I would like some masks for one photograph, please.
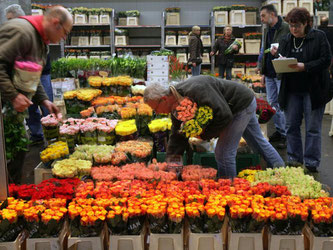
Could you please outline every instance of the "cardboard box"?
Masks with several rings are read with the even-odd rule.
[[[78,46],[79,44],[79,37],[77,36],[72,36],[71,39],[71,45],[74,46]]]
[[[178,35],[178,45],[186,45],[184,46],[189,45],[188,38],[187,34],[186,36],[180,35]]]
[[[268,235],[268,250],[283,250],[287,249],[294,250],[304,250],[304,235],[274,235],[269,232]],[[315,249],[318,250],[320,249]]]
[[[89,37],[87,36],[80,36],[78,40],[78,46],[89,46]]]
[[[36,168],[34,170],[34,182],[36,185],[40,183],[45,180],[53,178],[52,172],[51,168],[45,168],[43,163],[41,161]]]
[[[176,35],[166,35],[165,45],[168,46],[175,46],[176,44]]]
[[[104,240],[106,236],[106,234],[104,228],[99,237],[72,237],[71,234],[68,238],[68,250],[104,250]]]
[[[286,16],[290,11],[291,10],[296,7],[297,7],[297,0],[284,0],[283,3],[283,16]]]
[[[110,16],[105,14],[101,15],[99,17],[99,23],[102,24],[110,24]]]
[[[187,63],[188,58],[187,60],[187,54],[185,53],[177,53],[177,55],[176,56],[180,63]]]
[[[282,13],[282,5],[281,0],[269,0],[264,4],[270,4],[275,5],[273,6],[277,9],[278,15],[281,15]]]
[[[167,12],[166,15],[166,25],[180,25],[180,13],[175,13]]]
[[[87,15],[83,14],[75,14],[74,17],[74,23],[77,24],[86,24],[87,22]]]
[[[228,25],[229,21],[228,16],[228,11],[215,11],[214,14],[215,25]]]
[[[230,24],[233,25],[246,25],[245,10],[231,10],[230,13]]]
[[[139,24],[139,18],[137,17],[127,17],[126,25],[129,26],[138,26]]]
[[[90,46],[97,46],[101,45],[101,37],[99,36],[90,36]]]
[[[119,18],[118,21],[118,25],[121,26],[126,26],[127,24],[127,18],[125,17],[121,18]]]
[[[245,44],[245,52],[248,54],[259,54],[260,51],[261,41],[260,39],[246,39],[244,40]]]
[[[143,229],[140,235],[114,235],[110,234],[109,241],[109,250],[144,250],[144,247],[145,229]]]
[[[211,36],[209,35],[201,35],[200,37],[204,46],[210,46],[211,44]]]
[[[128,45],[128,41],[127,43],[128,39],[127,36],[115,36],[115,45],[118,46],[124,46]]]
[[[208,233],[201,234],[189,232],[189,250],[223,250],[223,246],[224,244],[223,240],[222,233],[214,234],[206,234]]]
[[[263,250],[263,234],[261,233],[232,233],[230,228],[229,227],[228,236],[228,243],[229,249],[238,250]]]
[[[203,53],[202,62],[202,63],[206,63],[209,64],[210,62],[210,57],[209,53]]]
[[[3,250],[18,250],[22,249],[22,244],[24,241],[24,234],[25,233],[21,232],[14,241],[10,242],[0,242],[0,249]]]
[[[89,24],[99,24],[99,15],[89,15]]]
[[[257,12],[245,12],[246,25],[253,25],[257,24]]]
[[[184,248],[184,239],[183,231],[179,234],[155,234],[151,233],[150,236],[150,244],[149,249],[152,250],[183,250]]]

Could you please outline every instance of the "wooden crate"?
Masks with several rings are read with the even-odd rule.
[[[297,0],[284,0],[283,3],[283,16],[286,16],[290,11],[291,10],[299,5],[297,5]]]
[[[101,44],[101,37],[99,36],[90,36],[90,45],[93,46],[100,46]]]
[[[309,12],[312,17],[314,13],[313,12],[313,0],[299,0],[298,6],[301,7],[306,8]]]
[[[74,23],[77,24],[86,24],[87,22],[87,15],[83,14],[75,14],[74,17]]]
[[[228,16],[228,11],[215,11],[214,14],[215,25],[228,25],[229,21]]]
[[[187,35],[183,36],[184,35],[178,35],[178,45],[185,45],[185,46],[189,45],[188,37]]]
[[[115,45],[118,46],[124,46],[128,45],[128,44],[127,40],[128,42],[127,36],[115,36]]]
[[[274,5],[274,6],[276,9],[278,13],[278,15],[281,15],[282,13],[282,5],[281,0],[269,0],[265,3],[267,4],[271,4]]]
[[[239,41],[241,43],[241,47],[239,51],[240,54],[244,54],[245,53],[244,50],[245,44],[244,43],[244,39],[242,38],[236,38],[235,40]]]
[[[244,40],[245,46],[245,52],[248,54],[259,54],[260,50],[261,40],[259,39],[246,39]]]
[[[104,24],[110,24],[110,16],[105,14],[101,15],[99,17],[99,23]]]
[[[90,24],[99,24],[99,15],[89,15],[89,21],[88,19],[89,23]]]
[[[78,46],[88,46],[89,44],[89,37],[87,36],[81,36],[79,37],[78,38]]]
[[[137,17],[127,17],[126,24],[128,26],[138,26],[139,24],[139,18]]]
[[[176,36],[174,35],[167,35],[166,38],[165,45],[168,46],[175,46],[176,44]]]
[[[211,44],[211,36],[209,35],[201,35],[200,37],[204,46],[210,46]]]
[[[246,25],[245,10],[231,10],[230,13],[230,24],[233,25]]]
[[[118,25],[121,26],[126,26],[127,24],[127,18],[125,17],[121,18],[119,18],[118,21]]]
[[[257,24],[257,12],[245,12],[246,25],[253,25]]]
[[[180,25],[180,13],[176,13],[168,12],[166,14],[166,25]]]

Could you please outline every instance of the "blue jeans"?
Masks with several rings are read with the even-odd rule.
[[[198,65],[195,67],[192,66],[192,76],[196,76],[200,75],[201,69],[201,65],[202,64]]]
[[[231,67],[226,67],[226,65],[224,65],[220,64],[219,67],[219,77],[223,79],[224,78],[224,74],[226,71],[226,78],[227,80],[231,80],[232,76],[231,71]]]
[[[310,97],[309,93],[289,93],[287,98],[287,107],[285,112],[286,118],[287,144],[288,161],[295,161],[303,164],[304,161],[305,166],[319,167],[321,158],[321,135],[322,121],[325,105],[312,111]],[[304,154],[303,152],[303,148],[301,130],[303,115],[305,120],[305,141]]]
[[[261,131],[256,114],[256,100],[254,98],[251,104],[244,110],[234,115],[233,119],[226,128],[221,131],[216,147],[215,153],[218,169],[218,176],[219,178],[223,177],[232,178],[236,176],[236,157],[238,145],[242,135],[250,147],[257,153],[261,154],[267,162],[269,166],[275,167],[284,166],[284,162],[278,153],[268,141],[264,137]]]
[[[41,140],[43,139],[43,132],[41,122],[40,123],[41,116],[40,112],[39,107],[37,104],[32,104],[28,109],[29,117],[26,121],[30,131],[30,137],[32,141]],[[49,75],[42,75],[41,78],[41,82],[48,97],[50,101],[53,101],[53,94],[51,82],[51,76]],[[45,116],[49,114],[48,110],[44,107],[40,105],[41,111],[42,109],[42,115]]]
[[[274,124],[277,132],[279,132],[282,136],[286,136],[285,121],[285,117],[284,113],[280,108],[278,101],[278,96],[280,91],[281,81],[276,78],[265,77],[266,89],[268,103],[274,108],[275,108],[276,112],[274,116],[273,117]]]

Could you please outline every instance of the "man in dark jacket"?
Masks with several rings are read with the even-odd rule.
[[[263,46],[260,53],[263,53],[259,62],[260,71],[265,77],[266,89],[267,95],[267,99],[270,105],[276,109],[276,114],[273,116],[274,124],[276,128],[276,132],[269,138],[270,142],[281,142],[278,144],[278,148],[286,148],[286,142],[285,119],[284,115],[279,106],[278,101],[278,93],[279,95],[281,81],[277,77],[272,62],[276,54],[278,47],[278,45],[282,37],[288,33],[289,33],[289,29],[288,24],[283,21],[281,17],[277,15],[277,11],[273,5],[269,4],[261,7],[260,12],[260,17],[263,24],[267,26],[264,30],[263,37]]]
[[[198,26],[192,26],[192,31],[189,36],[189,50],[190,58],[188,59],[188,63],[193,65],[192,66],[192,76],[195,76],[200,75],[201,69],[202,57],[201,59],[203,52],[203,45],[200,36],[200,27]]]
[[[158,113],[172,113],[178,105],[177,95],[188,97],[199,106],[209,106],[213,111],[213,119],[204,129],[200,136],[202,139],[207,140],[214,138],[219,138],[215,151],[215,155],[218,166],[218,177],[236,177],[236,155],[239,142],[242,136],[255,151],[261,153],[270,166],[283,166],[284,162],[276,151],[272,146],[263,136],[256,115],[256,101],[253,92],[244,86],[236,82],[224,80],[209,76],[197,76],[171,87],[167,84],[159,83],[154,83],[148,86],[144,93],[144,100],[149,105]],[[186,138],[184,134],[180,132],[181,122],[172,115],[172,133],[168,144],[167,155],[182,155],[189,138]]]
[[[328,17],[322,17],[321,20],[319,28],[321,30],[325,33],[329,43],[330,44],[331,54],[333,54],[333,31],[328,28],[328,24],[329,20]],[[332,69],[333,65],[333,58],[332,58],[330,70],[331,77],[332,77],[333,71]]]

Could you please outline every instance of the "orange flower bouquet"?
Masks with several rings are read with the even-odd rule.
[[[75,199],[69,204],[68,208],[68,212],[70,220],[70,224],[71,236],[76,237],[96,237],[100,235],[103,229],[107,213],[106,209],[102,206],[93,205],[94,199]]]
[[[54,198],[48,200],[30,201],[31,207],[24,210],[23,215],[26,222],[26,226],[29,232],[29,238],[54,238],[58,237],[60,233],[64,223],[67,212],[66,203],[66,199]]]
[[[146,208],[147,207],[144,203],[143,199],[139,199],[134,197],[131,197],[125,202],[120,202],[121,198],[117,203],[113,205],[108,207],[107,223],[110,230],[113,235],[137,235],[141,234],[144,224],[145,220]]]
[[[0,217],[0,242],[5,242],[14,241],[22,230],[24,225],[23,221],[20,218],[20,211],[16,210],[15,207],[10,207],[9,203],[14,203],[19,206],[23,208],[26,204],[25,202],[20,200],[16,200],[13,198],[9,198],[1,204]]]

